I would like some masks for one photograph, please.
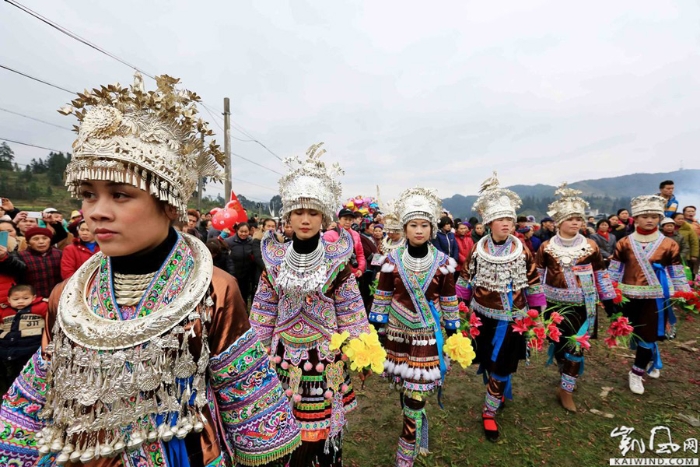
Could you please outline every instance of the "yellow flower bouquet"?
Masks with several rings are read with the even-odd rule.
[[[350,370],[361,372],[370,369],[375,373],[381,374],[384,370],[384,363],[386,359],[386,352],[380,343],[376,329],[372,328],[370,333],[362,333],[359,337],[348,340],[350,334],[346,331],[341,334],[336,333],[331,337],[331,341],[329,347],[332,350],[340,350],[350,363]]]
[[[467,338],[462,333],[458,332],[448,338],[443,348],[444,351],[451,360],[456,361],[464,368],[469,367],[476,356],[472,346],[471,339]]]

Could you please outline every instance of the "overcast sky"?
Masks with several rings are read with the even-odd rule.
[[[224,96],[231,97],[232,119],[281,157],[302,153],[314,142],[325,141],[328,161],[339,161],[347,172],[343,180],[345,196],[374,194],[377,183],[387,199],[412,185],[436,187],[442,197],[475,193],[481,181],[497,168],[503,184],[549,184],[641,172],[658,172],[700,167],[700,28],[700,8],[696,1],[467,1],[285,2],[141,1],[23,0],[27,6],[152,74],[164,73],[181,78],[185,87],[200,94],[209,106],[221,111]],[[0,5],[0,63],[70,89],[80,90],[114,82],[131,83],[133,70],[65,36],[3,1]],[[0,69],[0,107],[70,127],[74,121],[55,112],[72,96]],[[74,134],[0,111],[0,136],[56,149],[69,150]],[[253,199],[267,201],[276,193],[278,175],[233,157],[233,176],[265,187],[233,181],[234,189]],[[233,151],[283,173],[283,164],[259,145],[232,140]],[[47,151],[13,145],[18,163],[45,156]],[[223,134],[210,115],[204,114],[222,143]],[[146,77],[147,89],[155,83]],[[248,139],[234,130],[232,136]]]

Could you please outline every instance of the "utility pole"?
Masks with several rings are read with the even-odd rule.
[[[224,199],[227,203],[230,198],[232,186],[231,185],[231,159],[230,136],[230,100],[226,97],[224,100],[224,141],[225,163],[224,195]]]
[[[198,181],[198,185],[197,192],[198,193],[197,200],[197,209],[201,214],[202,196],[203,198],[202,192],[204,188],[204,178],[200,177]],[[202,151],[205,151],[205,143],[204,136],[203,134],[201,135]]]

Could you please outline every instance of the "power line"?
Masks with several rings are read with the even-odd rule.
[[[232,156],[237,157],[250,163],[260,167],[267,170],[275,173],[279,175],[283,175],[283,174],[275,170],[268,167],[262,165],[243,156],[233,153],[231,153]]]
[[[262,188],[270,190],[274,193],[278,192],[277,191],[276,189],[269,187],[261,185],[241,179],[235,178],[232,177],[232,180],[248,184]]]
[[[6,109],[0,107],[0,111],[2,111],[19,116],[52,126],[69,131],[73,131],[71,130],[73,129],[65,127],[49,122],[36,118],[16,112]]]
[[[6,2],[15,7],[41,21],[53,28],[66,35],[103,54],[118,61],[123,64],[155,80],[154,76],[144,71],[96,45],[64,27],[59,25],[51,20],[23,5],[13,0],[5,0]]]
[[[41,83],[55,88],[64,91],[73,95],[78,94],[74,91],[72,91],[65,88],[48,82],[19,71],[4,65],[0,64],[0,68],[4,69],[30,79]]]
[[[155,76],[150,74],[121,58],[103,49],[95,44],[64,27],[59,25],[48,18],[14,0],[6,0],[4,1],[64,34],[113,59],[129,67],[138,72],[155,80]],[[282,158],[269,148],[263,143],[246,132],[244,128],[234,122],[232,122],[235,129],[250,139],[246,140],[234,137],[233,138],[242,142],[253,142],[259,145],[279,160],[283,162]],[[206,104],[201,101],[201,105],[207,109],[211,115],[211,112]],[[76,93],[59,87],[59,89],[75,94]],[[217,124],[222,130],[221,125]]]
[[[22,142],[2,137],[0,137],[0,140],[9,142],[26,146],[38,148],[47,150],[55,152],[63,152],[63,151],[51,148],[41,146]]]

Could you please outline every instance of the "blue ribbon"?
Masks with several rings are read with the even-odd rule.
[[[507,321],[500,320],[498,324],[494,334],[492,341],[493,349],[491,357],[491,362],[496,362],[499,353],[503,343],[508,328],[510,323]],[[513,306],[513,297],[512,290],[509,290],[507,296],[508,296],[509,308],[512,312]]]
[[[177,467],[190,467],[185,441],[174,436],[169,442],[161,441],[164,448],[164,453],[167,459],[168,466]],[[159,414],[156,417],[156,421],[158,426],[162,424],[167,415]],[[170,419],[170,427],[174,426],[177,422],[179,414],[175,413]]]
[[[546,363],[546,366],[553,364],[555,353],[555,344],[551,341],[550,344],[548,348],[548,359]]]
[[[447,367],[445,362],[443,353],[444,341],[443,335],[440,326],[440,316],[432,301],[428,301],[428,302],[434,323],[434,330],[439,360],[439,364],[441,376],[441,383],[445,383],[444,382],[445,375],[447,371]],[[442,384],[441,384],[438,390],[438,403],[441,408],[443,408],[442,397]]]
[[[491,373],[490,377],[497,381],[502,382],[507,382],[504,391],[504,395],[508,400],[513,400],[512,389],[512,375],[505,376],[501,376],[494,373]]]
[[[573,355],[567,352],[566,354],[565,352],[565,358],[569,360],[569,361],[578,362],[580,363],[580,367],[578,376],[582,376],[584,372],[584,364],[585,360],[584,356],[579,356]]]
[[[650,372],[656,369],[662,369],[663,367],[660,354],[658,347],[658,343],[654,342],[655,343],[647,343],[641,340],[637,341],[637,345],[643,348],[651,350],[652,354],[651,367],[646,371]]]
[[[657,331],[657,336],[661,337],[665,335],[665,314],[668,310],[668,319],[670,324],[676,324],[677,321],[670,302],[670,289],[667,275],[664,267],[658,263],[652,263],[655,274],[662,288],[663,294],[663,298],[657,298],[656,303],[658,312]]]

